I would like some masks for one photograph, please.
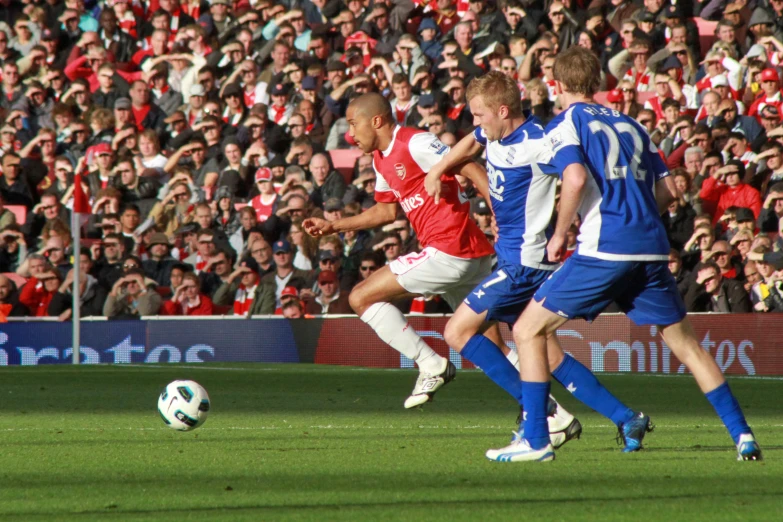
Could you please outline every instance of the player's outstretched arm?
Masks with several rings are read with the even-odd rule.
[[[435,199],[435,203],[438,204],[441,187],[441,178],[443,174],[450,172],[457,166],[467,161],[472,160],[474,156],[480,152],[482,146],[477,142],[472,133],[466,136],[461,140],[436,164],[430,169],[424,181],[425,189],[429,195]]]
[[[659,214],[663,214],[674,200],[679,198],[678,190],[671,176],[667,176],[656,182],[655,191],[656,199],[659,211]]]
[[[319,218],[308,218],[303,222],[303,226],[308,234],[315,237],[328,235],[341,232],[370,229],[391,223],[395,220],[397,212],[397,203],[384,203],[378,202],[374,206],[358,215],[337,220],[332,222]]]
[[[566,249],[566,233],[575,219],[584,194],[584,190],[588,177],[585,167],[579,163],[572,163],[564,170],[562,180],[559,210],[555,231],[547,246],[548,260],[554,262],[561,261]]]

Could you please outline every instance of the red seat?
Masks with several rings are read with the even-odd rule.
[[[213,305],[213,315],[231,315],[233,312],[233,306],[218,305],[214,304]]]
[[[606,106],[607,102],[608,91],[602,91],[595,93],[594,98],[596,102],[597,103]]]
[[[655,92],[637,92],[636,98],[638,103],[643,104],[651,98],[655,96]],[[607,99],[608,91],[600,91],[594,95],[595,102],[603,105],[607,105]]]
[[[693,20],[696,25],[697,26],[700,40],[700,45],[703,58],[711,47],[717,38],[715,34],[718,22],[705,20],[696,16]]]
[[[19,290],[27,281],[27,279],[13,272],[9,272],[0,274],[6,277],[15,283]]]
[[[341,149],[339,150],[333,150],[329,151],[334,166],[343,176],[347,184],[351,183],[353,178],[354,168],[357,158],[364,153],[359,149]]]
[[[651,92],[647,91],[649,92],[638,92],[637,95],[637,102],[643,105],[646,102],[652,98],[655,97],[656,93],[655,92]]]
[[[14,214],[16,217],[17,224],[21,225],[26,223],[27,208],[22,205],[5,205],[4,207]]]

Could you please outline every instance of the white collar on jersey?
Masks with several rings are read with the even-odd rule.
[[[396,138],[396,136],[401,127],[398,125],[396,125],[389,145],[381,154],[384,157],[388,156],[392,151]]]

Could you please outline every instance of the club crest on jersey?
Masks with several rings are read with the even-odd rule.
[[[406,175],[406,169],[404,165],[404,164],[399,163],[394,165],[394,168],[397,175],[403,181]]]

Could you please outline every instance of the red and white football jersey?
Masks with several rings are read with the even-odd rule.
[[[399,202],[423,246],[431,246],[451,256],[471,259],[493,254],[493,249],[486,237],[470,217],[470,206],[454,176],[444,176],[440,203],[436,205],[433,199],[425,192],[424,181],[426,174],[449,150],[434,134],[415,129],[396,126],[391,144],[386,151],[374,151],[373,165],[377,175],[375,190],[375,200],[382,203]]]

